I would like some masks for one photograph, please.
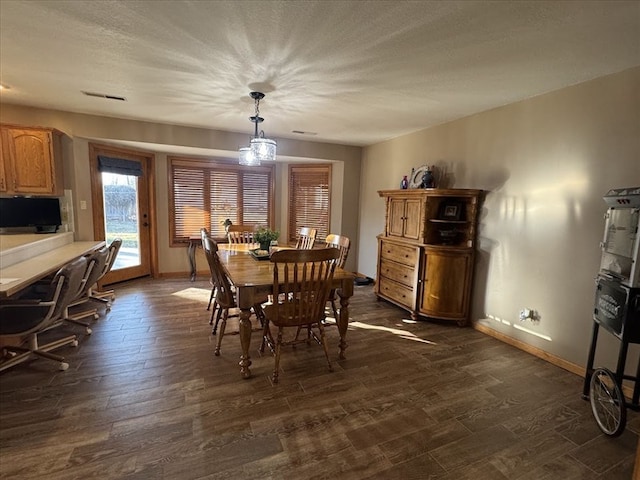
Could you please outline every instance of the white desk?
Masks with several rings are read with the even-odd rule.
[[[100,248],[105,245],[105,241],[84,241],[80,242],[73,242],[32,257],[28,259],[0,269],[0,299],[8,297],[16,293],[49,274],[54,272],[74,259]]]

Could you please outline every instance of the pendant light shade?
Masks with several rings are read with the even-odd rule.
[[[250,141],[250,145],[239,148],[239,164],[250,166],[259,166],[262,161],[274,161],[276,158],[276,142],[271,139],[265,138],[263,131],[258,132],[258,124],[265,120],[259,114],[259,101],[264,98],[264,94],[260,92],[251,92],[250,95],[254,100],[255,104],[255,115],[250,117],[250,121],[254,123],[254,134]]]
[[[259,166],[260,162],[257,158],[253,153],[251,147],[246,146],[239,148],[239,164],[247,166]]]
[[[253,138],[250,142],[251,153],[261,161],[274,161],[276,157],[276,142],[273,140],[262,137],[257,138]]]

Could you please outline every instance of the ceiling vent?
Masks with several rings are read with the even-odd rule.
[[[314,136],[312,135],[317,135],[317,132],[312,132],[296,130],[293,130],[292,133],[302,135],[309,135]]]
[[[82,91],[83,94],[87,96],[94,97],[109,99],[111,100],[126,101],[125,97],[118,96],[99,93],[92,92]]]

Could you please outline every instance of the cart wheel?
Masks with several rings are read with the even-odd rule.
[[[590,401],[593,414],[596,421],[601,430],[607,435],[614,437],[618,436],[624,431],[626,424],[626,409],[625,400],[620,388],[612,372],[605,368],[598,368],[593,372],[590,383]]]

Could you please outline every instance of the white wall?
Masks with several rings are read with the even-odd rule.
[[[484,189],[487,193],[481,214],[471,320],[479,321],[500,332],[580,365],[584,365],[591,335],[594,280],[600,261],[599,243],[603,237],[605,205],[601,197],[612,187],[640,186],[640,67],[550,93],[388,141],[365,149],[362,163],[358,269],[371,277],[376,275],[377,234],[382,232],[384,224],[384,204],[376,191],[398,187],[403,175],[423,164],[435,165],[441,177],[439,186]],[[601,334],[597,362],[615,362],[618,343],[606,334]],[[535,309],[542,315],[539,323],[519,323],[518,312],[523,307]],[[518,330],[514,326],[523,326],[549,340]],[[635,369],[636,360],[627,362]]]

